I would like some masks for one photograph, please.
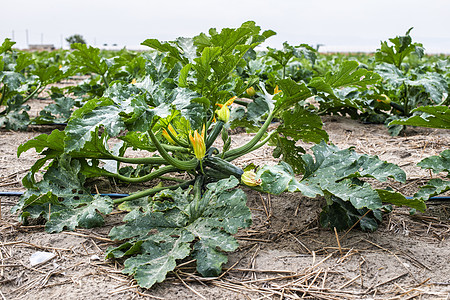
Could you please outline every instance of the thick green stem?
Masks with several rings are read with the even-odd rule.
[[[40,89],[42,84],[40,81],[39,83],[35,90],[24,99],[22,103],[24,103],[33,97],[36,93],[40,92]]]
[[[163,164],[168,162],[163,158],[161,157],[151,157],[133,158],[123,157],[112,155],[107,155],[104,157],[100,159],[112,159],[121,162],[135,164],[159,165]]]
[[[106,88],[109,88],[109,83],[105,75],[106,74],[101,74],[101,76]]]
[[[178,146],[165,144],[161,144],[162,147],[167,151],[178,152],[187,153],[191,150],[188,148],[187,147],[189,146],[183,147],[185,146]]]
[[[409,112],[408,101],[409,101],[408,96],[408,87],[409,86],[405,85],[405,88],[404,93],[405,91],[404,100],[404,113],[403,111],[404,116],[409,116]]]
[[[178,139],[170,130],[166,130],[166,131],[170,137],[171,137],[173,141],[182,147],[184,148],[182,149],[188,150],[185,148],[189,148],[189,144],[185,142]]]
[[[124,181],[130,183],[139,183],[148,181],[159,177],[170,172],[174,172],[178,170],[178,169],[172,166],[166,166],[158,169],[152,172],[151,173],[141,177],[128,177],[118,174],[115,173],[111,173],[110,177],[113,177],[122,181]]]
[[[194,182],[194,180],[190,180],[179,184],[166,187],[157,187],[138,192],[130,195],[126,197],[114,200],[114,204],[120,204],[124,202],[133,200],[144,197],[153,195],[157,193],[166,189],[175,190],[173,189],[181,188],[179,187],[184,188],[188,186]]]
[[[271,122],[275,115],[276,111],[277,110],[273,110],[269,115],[262,127],[260,129],[252,139],[246,144],[238,148],[232,149],[227,152],[224,156],[225,161],[226,160],[231,157],[235,157],[236,158],[241,156],[251,151],[252,148],[259,142],[262,137],[266,132]]]
[[[254,146],[250,149],[248,153],[253,151],[261,147],[267,143],[272,135],[274,131],[270,133],[269,133],[267,137],[259,143]],[[233,161],[233,160],[238,158],[241,156],[229,156],[231,157],[227,157],[225,160],[229,162]]]
[[[3,86],[0,100],[0,104],[1,106],[3,102],[6,94],[6,84],[3,84]]]
[[[148,132],[151,139],[153,143],[162,157],[166,160],[166,162],[181,170],[192,170],[196,168],[198,164],[198,159],[194,158],[188,161],[182,161],[172,157],[164,148],[160,143],[156,137],[150,129]]]
[[[203,203],[204,199],[202,199],[202,188],[204,180],[204,176],[196,176],[195,181],[193,189],[194,197],[189,207],[190,221],[190,223],[199,218],[202,214],[206,207],[206,203]]]
[[[159,176],[158,179],[169,181],[172,181],[181,183],[187,181],[185,180],[180,178],[167,176]]]

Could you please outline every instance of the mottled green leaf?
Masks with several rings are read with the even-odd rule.
[[[274,98],[276,101],[275,107],[280,110],[287,109],[299,102],[305,100],[313,95],[308,87],[303,83],[297,83],[291,79],[283,79],[278,82],[279,87],[283,92],[281,96],[275,95]]]
[[[447,106],[424,106],[416,108],[412,112],[414,115],[406,119],[398,119],[391,122],[388,126],[395,125],[406,125],[426,127],[431,128],[435,128],[450,129],[450,108]]]
[[[433,197],[443,193],[449,190],[450,190],[450,181],[441,179],[439,178],[436,178],[429,180],[425,185],[421,186],[418,192],[414,195],[414,199],[427,200],[431,197]]]
[[[287,110],[282,113],[282,121],[280,127],[279,125],[276,131],[285,137],[289,137],[296,141],[300,140],[305,142],[309,142],[320,143],[322,140],[326,142],[328,141],[328,135],[322,128],[323,124],[319,116],[314,112],[305,109],[299,105],[297,105],[291,110]]]
[[[121,131],[125,129],[125,126],[119,115],[120,109],[115,106],[110,105],[108,106],[103,106],[96,108],[89,112],[83,115],[83,118],[74,118],[70,120],[66,128],[66,133],[65,146],[66,152],[76,151],[82,149],[86,142],[90,141],[92,137],[92,133],[102,126],[109,136],[117,136]]]
[[[197,271],[201,274],[206,277],[215,277],[219,276],[222,270],[222,265],[226,263],[228,260],[227,256],[223,253],[217,250],[215,243],[211,244],[204,240],[200,240],[199,242],[195,243],[193,256],[197,261]]]
[[[33,123],[38,124],[45,124],[66,123],[71,115],[75,102],[72,98],[63,96],[54,100],[55,102],[48,105],[42,110],[39,112],[39,116],[37,118],[33,119]]]
[[[185,258],[191,251],[188,242],[192,241],[192,237],[187,234],[181,234],[181,236],[177,238],[170,238],[161,243],[150,241],[143,242],[141,246],[144,253],[127,259],[124,264],[125,267],[123,272],[127,274],[133,274],[138,284],[142,287],[149,288],[157,282],[162,282],[165,278],[167,273],[174,270],[176,266],[176,261]]]
[[[64,231],[64,229],[73,230],[77,227],[92,228],[104,225],[104,220],[102,214],[107,214],[111,213],[113,206],[112,200],[108,197],[98,195],[94,195],[92,202],[73,209],[61,210],[55,213],[52,213],[49,221],[45,224],[46,231],[51,233]]]
[[[429,169],[433,170],[434,173],[447,172],[447,176],[449,175],[450,169],[450,150],[444,150],[444,151],[440,153],[440,155],[428,157],[420,161],[417,165],[422,168],[425,169]]]
[[[180,189],[173,191],[166,190],[154,196],[152,200],[143,212],[138,209],[132,210],[124,219],[125,225],[114,227],[110,233],[110,238],[118,240],[130,239],[122,246],[108,250],[108,257],[123,257],[124,253],[132,251],[135,256],[128,258],[125,262],[125,268],[123,272],[134,276],[140,286],[149,288],[155,283],[164,280],[166,273],[174,269],[178,260],[192,254],[197,260],[197,269],[204,276],[217,276],[221,271],[221,267],[227,260],[222,251],[234,251],[239,245],[231,235],[237,232],[238,228],[250,226],[251,220],[251,214],[246,205],[246,196],[243,191],[235,188],[240,182],[236,178],[232,177],[209,184],[198,205],[202,206],[193,211],[192,206],[193,196],[189,194],[190,189],[184,191]],[[138,253],[136,243],[139,241],[143,241]]]

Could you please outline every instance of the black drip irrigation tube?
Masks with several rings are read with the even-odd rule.
[[[0,191],[0,196],[6,196],[4,197],[11,196],[21,196],[25,193],[24,192],[18,191]],[[102,194],[98,194],[101,196],[107,196],[113,198],[123,198],[129,196],[130,196],[130,194],[110,193],[106,193]],[[431,197],[427,200],[424,202],[436,200],[445,201],[450,201],[450,196],[434,196],[436,197]],[[414,197],[404,197],[407,199],[414,199]],[[92,195],[96,195],[94,192]]]
[[[0,192],[0,196],[6,196],[4,197],[11,196],[21,196],[25,193],[24,192],[16,191],[3,191],[5,192]],[[123,198],[129,196],[129,194],[110,193],[106,193],[108,194],[98,194],[101,196],[107,196],[113,198]],[[93,193],[92,195],[97,195]]]

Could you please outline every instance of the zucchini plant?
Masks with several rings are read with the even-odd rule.
[[[377,94],[381,96],[378,99],[380,108],[391,112],[391,115],[387,117],[386,124],[397,119],[403,119],[411,116],[412,110],[420,106],[435,105],[439,105],[444,104],[448,95],[448,83],[444,76],[434,70],[422,67],[415,62],[423,58],[424,54],[424,49],[422,44],[418,43],[413,43],[410,34],[412,27],[404,35],[389,39],[393,46],[389,46],[387,41],[382,42],[380,47],[375,54],[375,61],[378,63],[374,70],[383,77],[383,83],[376,86]],[[392,123],[388,127],[390,133],[395,136],[404,130],[406,126]]]
[[[440,153],[440,155],[427,157],[420,161],[417,165],[422,168],[431,170],[433,173],[438,174],[442,172],[447,172],[445,179],[435,178],[428,181],[425,185],[420,187],[419,191],[413,197],[419,199],[426,201],[431,197],[436,196],[450,190],[450,148]],[[425,106],[419,107],[411,111],[412,116],[406,119],[392,121],[389,125],[394,125],[407,126],[405,125],[444,129],[450,130],[450,107],[443,105],[438,106]]]
[[[31,122],[43,124],[44,123],[65,122],[70,114],[74,104],[73,100],[62,96],[55,97],[55,103],[48,106],[41,112],[41,116],[32,121],[28,113],[30,107],[26,102],[34,97],[36,97],[49,85],[69,76],[69,73],[65,71],[60,64],[58,55],[50,55],[46,57],[43,55],[36,57],[32,54],[27,52],[18,51],[12,48],[15,43],[6,38],[0,48],[0,107],[4,108],[0,112],[0,127],[15,130],[25,130]]]
[[[57,232],[66,229],[104,225],[104,216],[116,209],[128,212],[123,219],[124,224],[113,228],[109,237],[120,242],[120,246],[109,248],[106,257],[124,261],[124,273],[134,276],[140,286],[147,288],[163,280],[179,261],[191,256],[196,260],[198,272],[204,276],[217,276],[227,259],[225,252],[233,251],[239,246],[232,234],[251,224],[251,214],[246,205],[246,195],[239,184],[258,191],[278,195],[286,191],[299,192],[308,197],[324,196],[328,201],[321,220],[323,224],[341,229],[371,210],[360,222],[364,229],[374,230],[386,203],[410,206],[422,210],[424,205],[422,200],[409,200],[395,192],[373,189],[363,178],[405,180],[405,173],[397,166],[381,161],[376,157],[356,154],[352,149],[341,150],[327,143],[328,135],[322,128],[321,120],[305,101],[318,90],[329,90],[349,83],[366,84],[376,75],[367,71],[346,72],[336,81],[332,75],[316,83],[314,90],[302,82],[286,78],[278,80],[276,94],[267,92],[264,85],[254,81],[243,81],[236,70],[245,65],[244,56],[275,32],[262,30],[252,22],[246,22],[238,28],[213,29],[192,38],[179,38],[169,43],[149,38],[142,43],[158,52],[145,57],[146,72],[134,82],[110,81],[101,96],[94,97],[73,113],[64,131],[55,130],[50,134],[43,134],[18,147],[18,155],[32,148],[42,155],[22,181],[28,190],[13,209],[21,212],[22,220],[44,218],[47,232]],[[145,188],[118,200],[92,193],[86,184],[89,178],[102,177],[128,184],[147,184]],[[242,168],[232,162],[268,143],[274,146],[274,156],[282,160],[276,166],[249,166]],[[234,147],[228,129],[235,126],[242,126],[255,134],[246,144]],[[251,102],[239,99],[250,86],[259,86]],[[296,143],[300,140],[317,144],[312,149],[314,157]],[[141,150],[145,157],[129,157],[130,149]],[[270,132],[269,126],[275,118],[279,121]],[[42,170],[44,174],[39,182],[35,175]]]

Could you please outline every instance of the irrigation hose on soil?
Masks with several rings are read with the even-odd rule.
[[[0,192],[0,196],[21,196],[25,193],[24,192],[16,191],[3,191],[5,192]],[[111,194],[98,194],[102,196],[107,196],[113,198],[121,198],[129,196],[129,195],[130,194],[109,193]],[[94,194],[93,194],[91,195],[96,195]]]
[[[4,197],[11,196],[21,196],[25,193],[24,192],[16,191],[5,191],[1,192],[0,190],[0,196],[6,196]],[[111,193],[106,193],[104,194],[98,194],[101,196],[107,196],[113,198],[121,198],[129,196],[129,194]],[[434,197],[430,197],[427,201],[437,200],[440,201],[450,201],[450,196],[436,196]],[[413,197],[404,197],[407,199],[413,199]],[[94,193],[91,195],[95,195]]]

